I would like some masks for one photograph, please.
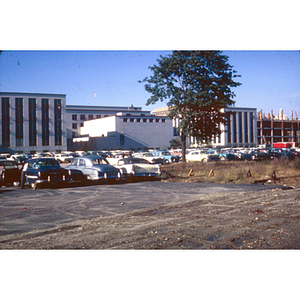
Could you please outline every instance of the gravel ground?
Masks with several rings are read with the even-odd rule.
[[[26,233],[7,235],[0,237],[0,249],[300,249],[300,188],[292,189],[273,189],[254,192],[231,192],[219,194],[201,195],[195,200],[180,203],[158,206],[151,208],[137,210],[108,217],[102,217],[66,223],[54,228],[37,230]]]

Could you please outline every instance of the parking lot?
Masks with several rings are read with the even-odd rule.
[[[273,185],[248,185],[170,182],[155,181],[148,181],[139,183],[117,184],[105,184],[64,188],[22,189],[14,187],[0,188],[0,249],[7,249],[72,249],[93,248],[97,249],[132,248],[193,248],[233,248],[261,246],[261,241],[267,241],[267,234],[276,235],[276,239],[271,239],[266,248],[300,248],[299,233],[299,190]],[[283,231],[284,240],[278,239],[276,233]],[[255,235],[251,227],[260,225]],[[197,234],[206,236],[199,236],[199,241],[195,242]],[[264,221],[263,226],[259,223],[258,219]],[[98,232],[106,237],[96,236]],[[253,240],[258,240],[257,245]],[[284,221],[284,227],[280,226]]]

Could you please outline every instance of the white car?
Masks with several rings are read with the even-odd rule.
[[[151,163],[155,164],[159,163],[163,163],[165,162],[163,157],[158,157],[153,155],[153,153],[148,152],[145,152],[141,153],[134,153],[133,156],[134,157],[142,158],[150,162]]]
[[[187,162],[196,161],[200,161],[205,162],[213,160],[219,160],[219,156],[216,154],[211,154],[206,152],[208,151],[204,150],[192,150],[194,151],[190,151],[186,156],[186,160]]]
[[[59,153],[55,154],[55,159],[59,161],[60,162],[72,162],[73,160],[73,156],[69,155],[65,153]]]
[[[109,163],[104,157],[96,156],[86,156],[84,157],[77,157],[72,161],[71,165],[66,166],[66,169],[73,170],[78,170],[82,172],[87,178],[88,182],[95,182],[104,180],[110,182],[114,182],[117,180],[121,181],[124,177],[124,173],[122,168],[117,168],[109,164]]]
[[[138,179],[138,178],[145,179],[149,178],[150,179],[160,178],[161,172],[161,164],[153,164],[146,160],[142,158],[136,157],[128,157],[130,158],[125,158],[119,159],[115,166],[117,168],[125,168],[127,172],[127,179],[130,181],[134,181]]]

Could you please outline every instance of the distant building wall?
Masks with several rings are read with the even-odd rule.
[[[83,125],[84,121],[99,119],[104,118],[115,115],[120,112],[127,114],[132,114],[138,112],[142,112],[141,107],[135,107],[132,105],[128,107],[124,106],[97,106],[75,105],[67,105],[66,108],[67,132],[67,139],[71,139],[80,135],[80,130]],[[144,114],[150,114],[150,111],[145,111]]]
[[[53,152],[67,151],[66,120],[66,94],[60,94],[24,93],[0,92],[0,146],[0,152],[20,152],[29,153],[44,152],[48,151]]]
[[[107,150],[118,149],[129,150],[131,149],[136,150],[153,148],[160,149],[166,149],[170,146],[169,141],[174,138],[173,133],[172,120],[165,117],[158,117],[151,115],[146,116],[136,115],[132,116],[121,115],[119,116],[114,116],[91,121],[84,122],[84,126],[80,129],[83,136],[89,136],[88,148],[93,148],[93,150]],[[82,146],[79,141],[77,146]]]
[[[222,134],[218,137],[213,137],[212,141],[210,145],[214,147],[252,147],[256,146],[257,142],[257,125],[256,108],[247,108],[229,107],[224,109],[228,114],[228,125],[220,125],[220,129],[222,130]],[[153,109],[153,114],[159,116],[168,116],[168,107]],[[187,143],[191,145],[197,146],[197,142],[195,138],[189,136]],[[174,118],[173,123],[174,129],[178,128],[179,120]]]

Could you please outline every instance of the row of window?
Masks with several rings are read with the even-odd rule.
[[[78,123],[72,123],[72,129],[78,129]],[[80,123],[80,127],[83,127],[84,125],[84,123]]]
[[[24,147],[24,105],[23,98],[15,98],[15,112],[14,119],[15,117],[16,135],[15,134],[16,141],[16,147]],[[1,100],[2,116],[2,147],[10,147],[11,142],[10,139],[10,98],[3,97]],[[28,109],[29,131],[28,133],[29,137],[29,146],[37,146],[37,113],[36,108],[37,106],[35,98],[28,98]],[[49,146],[50,132],[49,125],[50,127],[49,110],[49,99],[41,99],[42,109],[42,146]],[[54,99],[54,127],[55,145],[62,145],[62,122],[61,99]]]
[[[239,112],[235,113],[235,112],[230,115],[232,116],[228,118],[227,130],[228,134],[228,143],[254,143],[254,124],[255,120],[253,111],[248,114],[248,112]]]
[[[72,114],[72,120],[75,121],[81,120],[82,121],[97,119],[103,118],[102,117],[102,115],[89,115],[87,116],[84,114],[79,115],[80,118],[79,119],[77,114]],[[109,117],[109,115],[103,115],[103,117]]]
[[[138,118],[123,118],[123,122],[136,122],[140,123],[141,122],[146,123],[148,122],[153,123],[155,119],[155,123],[159,123],[161,121],[163,123],[167,122],[166,121],[166,119],[157,119],[149,118],[151,119],[143,118],[144,119]],[[77,123],[72,123],[72,129],[76,129],[75,130],[79,128],[79,124]],[[84,125],[84,123],[80,123],[80,127],[83,127]]]
[[[146,122],[154,123],[152,122],[159,123],[161,121],[163,123],[167,122],[166,121],[166,119],[158,119],[148,118],[150,119],[144,118],[128,118],[130,119],[126,118],[123,118],[123,122],[136,122],[141,123],[139,122],[148,123]]]

